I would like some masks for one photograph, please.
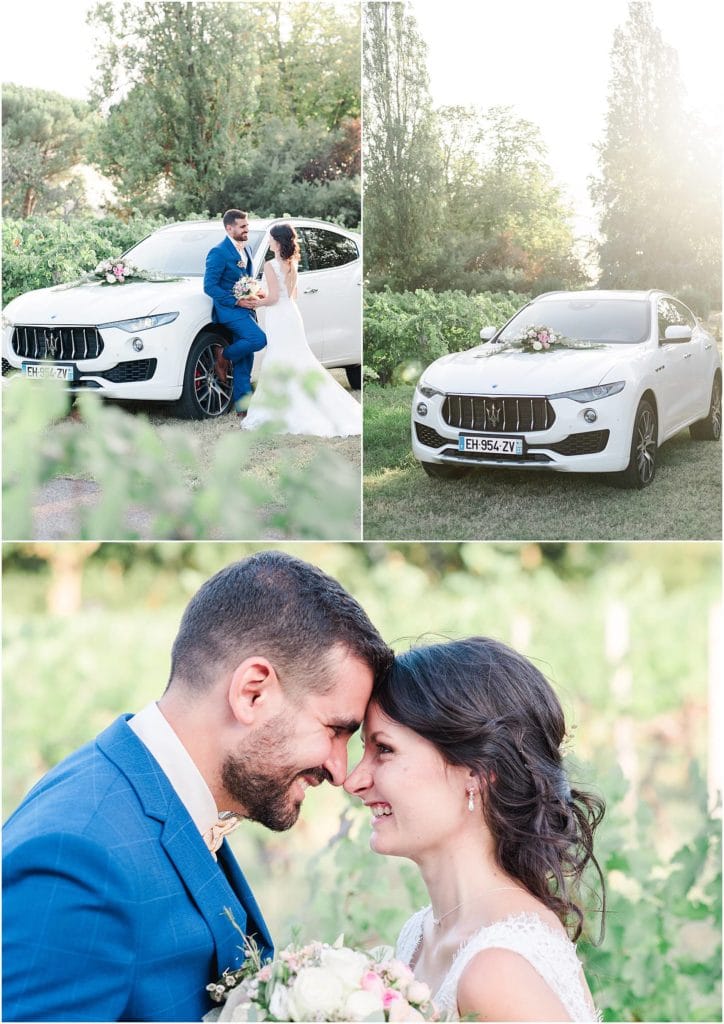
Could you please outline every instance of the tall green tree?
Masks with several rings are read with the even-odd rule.
[[[345,120],[359,118],[361,106],[360,73],[360,12],[357,2],[333,3],[323,0],[308,2],[281,0],[248,5],[247,18],[255,17],[253,39],[259,65],[258,100],[260,117],[292,118],[302,125],[310,120],[322,121],[330,131],[339,128]]]
[[[106,115],[97,150],[98,164],[114,181],[126,203],[148,209],[156,206],[178,216],[205,209],[209,189],[220,188],[228,174],[237,168],[242,157],[243,135],[248,131],[256,105],[255,89],[256,59],[253,47],[249,45],[244,4],[171,2],[118,5],[106,2],[95,5],[90,18],[100,36],[99,75],[95,84],[95,99]]]
[[[600,176],[591,183],[591,194],[600,211],[602,240],[599,247],[602,286],[685,288],[706,288],[714,300],[721,278],[721,159],[716,139],[709,138],[687,107],[676,51],[664,42],[649,0],[630,0],[627,21],[615,31],[611,55],[611,70],[604,138],[599,149]]]
[[[95,125],[88,102],[69,99],[57,93],[13,84],[3,86],[2,109],[3,213],[8,216],[26,218],[35,214],[55,213],[66,205],[77,207],[83,203],[84,193],[82,182],[72,170],[84,157],[86,145]]]
[[[363,55],[364,83],[364,164],[365,186],[364,223],[367,268],[373,278],[392,287],[407,287],[421,272],[430,249],[436,239],[442,206],[443,166],[429,90],[426,62],[427,48],[406,5],[393,2],[365,3]]]
[[[571,212],[555,182],[540,129],[533,123],[517,116],[511,107],[498,106],[482,111],[464,107],[443,108],[438,113],[446,170],[446,224],[457,239],[456,249],[467,270],[488,274],[502,271],[519,277],[517,283],[522,290],[536,289],[536,282],[561,282],[555,286],[571,287],[581,283],[583,276],[579,261],[574,254],[574,238],[570,222]]]

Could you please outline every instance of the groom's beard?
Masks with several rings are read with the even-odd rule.
[[[292,827],[298,819],[302,801],[290,794],[291,787],[303,776],[312,777],[320,782],[331,779],[329,772],[319,766],[301,769],[291,766],[290,740],[293,736],[293,726],[286,715],[280,714],[254,734],[252,752],[228,755],[222,766],[222,782],[225,789],[245,810],[245,817],[258,822],[273,831],[285,831]]]

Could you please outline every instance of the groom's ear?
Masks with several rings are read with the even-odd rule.
[[[281,709],[283,697],[279,680],[274,668],[265,657],[255,656],[246,659],[238,665],[232,674],[228,692],[228,699],[231,713],[240,725],[256,725],[275,715]]]

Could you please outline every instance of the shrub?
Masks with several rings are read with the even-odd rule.
[[[460,351],[473,346],[479,341],[479,331],[484,326],[502,326],[528,298],[514,293],[487,293],[468,295],[460,291],[435,292],[419,289],[413,292],[394,293],[390,292],[365,293],[364,310],[365,359],[367,379],[374,379],[383,384],[396,380],[408,381],[417,377],[430,362],[450,352]]]
[[[137,215],[126,221],[113,217],[98,219],[91,217],[76,218],[69,221],[39,217],[17,220],[9,219],[5,221],[3,233],[3,305],[19,295],[31,290],[69,282],[95,267],[101,260],[121,253],[168,221]]]

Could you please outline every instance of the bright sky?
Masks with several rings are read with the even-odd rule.
[[[587,177],[597,172],[597,157],[593,145],[602,138],[609,74],[609,56],[615,28],[627,20],[628,0],[551,0],[547,3],[525,0],[475,5],[464,0],[409,0],[409,7],[428,46],[431,93],[435,105],[514,106],[518,114],[541,127],[557,182],[564,187],[577,212],[576,229],[591,235],[596,227],[587,193]],[[653,0],[654,16],[665,42],[679,51],[680,71],[690,102],[716,130],[722,131],[724,98],[721,49],[724,5],[706,0]]]

